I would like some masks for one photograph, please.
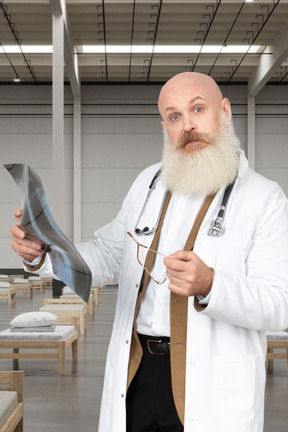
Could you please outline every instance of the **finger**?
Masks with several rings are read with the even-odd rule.
[[[168,256],[168,259],[171,259],[183,261],[188,261],[194,258],[192,257],[196,255],[195,254],[193,251],[188,251],[180,250]]]
[[[191,284],[187,278],[186,273],[182,272],[184,273],[179,273],[176,275],[169,274],[169,289],[173,290],[177,289],[185,291],[188,290],[191,285]]]
[[[19,224],[22,216],[22,211],[21,209],[17,209],[14,213],[14,215],[17,221],[17,224]]]
[[[25,234],[19,227],[18,225],[13,225],[10,229],[10,231],[12,235],[13,236],[20,239],[24,239],[26,235]]]
[[[32,261],[34,259],[42,254],[42,249],[40,244],[38,243],[33,242],[27,239],[19,237],[20,233],[19,234],[15,228],[11,229],[12,233],[13,231],[17,233],[17,235],[12,235],[11,239],[11,243],[12,247],[16,253],[24,259]],[[20,232],[22,230],[20,230],[16,227]]]
[[[164,264],[166,265],[167,273],[174,275],[176,275],[177,272],[185,272],[187,269],[187,265],[188,261],[186,259],[185,261],[180,259],[170,259],[170,257],[169,257],[164,260]],[[190,257],[189,262],[191,262],[194,260],[191,258]]]
[[[42,255],[42,251],[39,251],[32,248],[20,245],[13,245],[13,243],[12,242],[12,246],[14,250],[19,256],[25,260],[33,261],[36,258]]]
[[[175,293],[176,294],[187,296],[190,295],[187,289],[182,285],[178,286],[180,285],[170,282],[168,286],[168,287],[170,291]]]

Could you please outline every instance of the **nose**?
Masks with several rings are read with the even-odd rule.
[[[188,115],[183,116],[183,130],[186,132],[194,131],[197,130],[197,124],[196,126],[195,122],[191,116],[192,115],[186,114]]]

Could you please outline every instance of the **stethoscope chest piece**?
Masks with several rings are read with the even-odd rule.
[[[228,200],[236,180],[236,178],[233,182],[226,187],[222,201],[221,206],[217,215],[216,219],[212,220],[210,228],[208,232],[208,236],[221,237],[225,232],[225,228],[223,227],[225,211],[226,209]]]
[[[219,237],[223,235],[225,231],[225,229],[223,226],[223,218],[221,217],[217,217],[217,218],[212,220],[211,225],[211,226],[208,232],[208,236],[215,236]]]

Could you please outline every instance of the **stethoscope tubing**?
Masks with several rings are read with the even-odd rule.
[[[151,195],[156,186],[156,184],[161,172],[160,168],[154,176],[149,186],[149,189],[146,198],[139,216],[134,229],[135,234],[140,235],[149,235],[154,233],[158,227],[165,200],[168,193],[167,189],[165,193],[162,201],[161,206],[157,220],[155,225],[152,229],[146,226],[142,229],[138,228],[140,222],[148,204]],[[235,183],[236,177],[235,180],[226,187],[216,219],[213,220],[210,228],[208,232],[208,236],[219,236],[223,235],[224,231],[223,225],[224,217],[228,201]]]

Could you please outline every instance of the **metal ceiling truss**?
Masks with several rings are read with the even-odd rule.
[[[258,28],[256,35],[252,29],[249,33],[253,34],[253,38],[246,53],[243,56],[239,62],[235,61],[237,62],[237,64],[232,73],[228,81],[228,82],[232,82],[231,81],[241,65],[246,57],[249,50],[254,44],[265,26],[268,21],[272,15],[274,11],[280,2],[280,0],[277,0],[275,4],[275,1],[272,8],[270,12],[269,9],[269,5],[262,5],[261,8],[264,9],[263,6],[268,8],[268,14],[265,20],[263,14],[263,21],[261,26],[259,29],[259,24],[258,22],[256,23]]]
[[[226,46],[230,35],[237,21],[241,14],[242,10],[246,3],[246,1],[244,0],[239,9],[229,30],[223,42],[222,47],[215,59],[209,71],[208,75],[211,75],[212,72],[214,67],[216,64],[221,54],[222,49]]]
[[[220,5],[221,4],[221,0],[218,0],[217,5],[216,3],[216,8],[214,8],[214,5],[207,5],[206,8],[208,10],[210,6],[213,10],[212,17],[209,16],[211,15],[203,15],[203,19],[206,16],[208,16],[210,21],[208,26],[206,30],[206,33],[202,32],[203,33],[203,37],[201,47],[197,56],[196,59],[193,64],[192,71],[196,70],[195,69],[201,54],[203,48],[208,36],[213,23]],[[200,23],[205,25],[207,25],[207,23],[203,22],[205,23]],[[197,32],[200,34],[201,34],[201,32]]]
[[[4,24],[0,26],[0,82],[12,82],[14,76],[24,82],[31,83],[52,82],[52,52],[28,52],[24,47],[28,45],[52,45],[52,17],[53,11],[49,5],[58,4],[59,9],[65,9],[64,34],[65,81],[70,81],[74,94],[79,93],[80,77],[82,83],[162,83],[177,73],[187,70],[210,74],[217,82],[230,83],[248,83],[259,68],[265,71],[271,83],[288,84],[288,79],[284,55],[286,52],[283,40],[280,45],[276,42],[287,24],[288,12],[288,0],[267,0],[263,3],[258,1],[249,4],[243,0],[146,0],[29,0],[25,2],[18,0],[0,0],[1,12],[0,17]],[[179,51],[158,51],[159,46],[173,46],[179,47]],[[85,47],[91,45],[103,47],[103,52],[85,51]],[[110,51],[112,46],[131,46],[126,52]],[[225,48],[233,46],[245,46],[245,51],[229,51]],[[132,46],[148,47],[150,51],[133,51]],[[10,45],[18,46],[18,54],[5,48]],[[218,50],[207,51],[207,47],[217,45]],[[190,52],[180,49],[186,46],[191,46]],[[281,55],[277,55],[276,47],[281,50]],[[273,73],[267,72],[268,64]],[[249,50],[257,45],[258,49]],[[22,67],[23,58],[26,68]],[[274,59],[278,66],[272,64]]]
[[[1,0],[0,5],[2,11],[6,21],[17,44],[23,57],[25,63],[32,77],[34,82],[37,83],[37,80],[33,71],[33,69],[30,64],[30,62],[25,55],[22,49],[21,44],[21,40],[18,36],[18,32],[15,29],[15,24],[11,22],[11,17],[8,13],[7,9],[7,5],[3,4],[3,1]],[[20,78],[11,60],[7,54],[4,49],[6,57],[8,60],[17,78],[20,79]]]

